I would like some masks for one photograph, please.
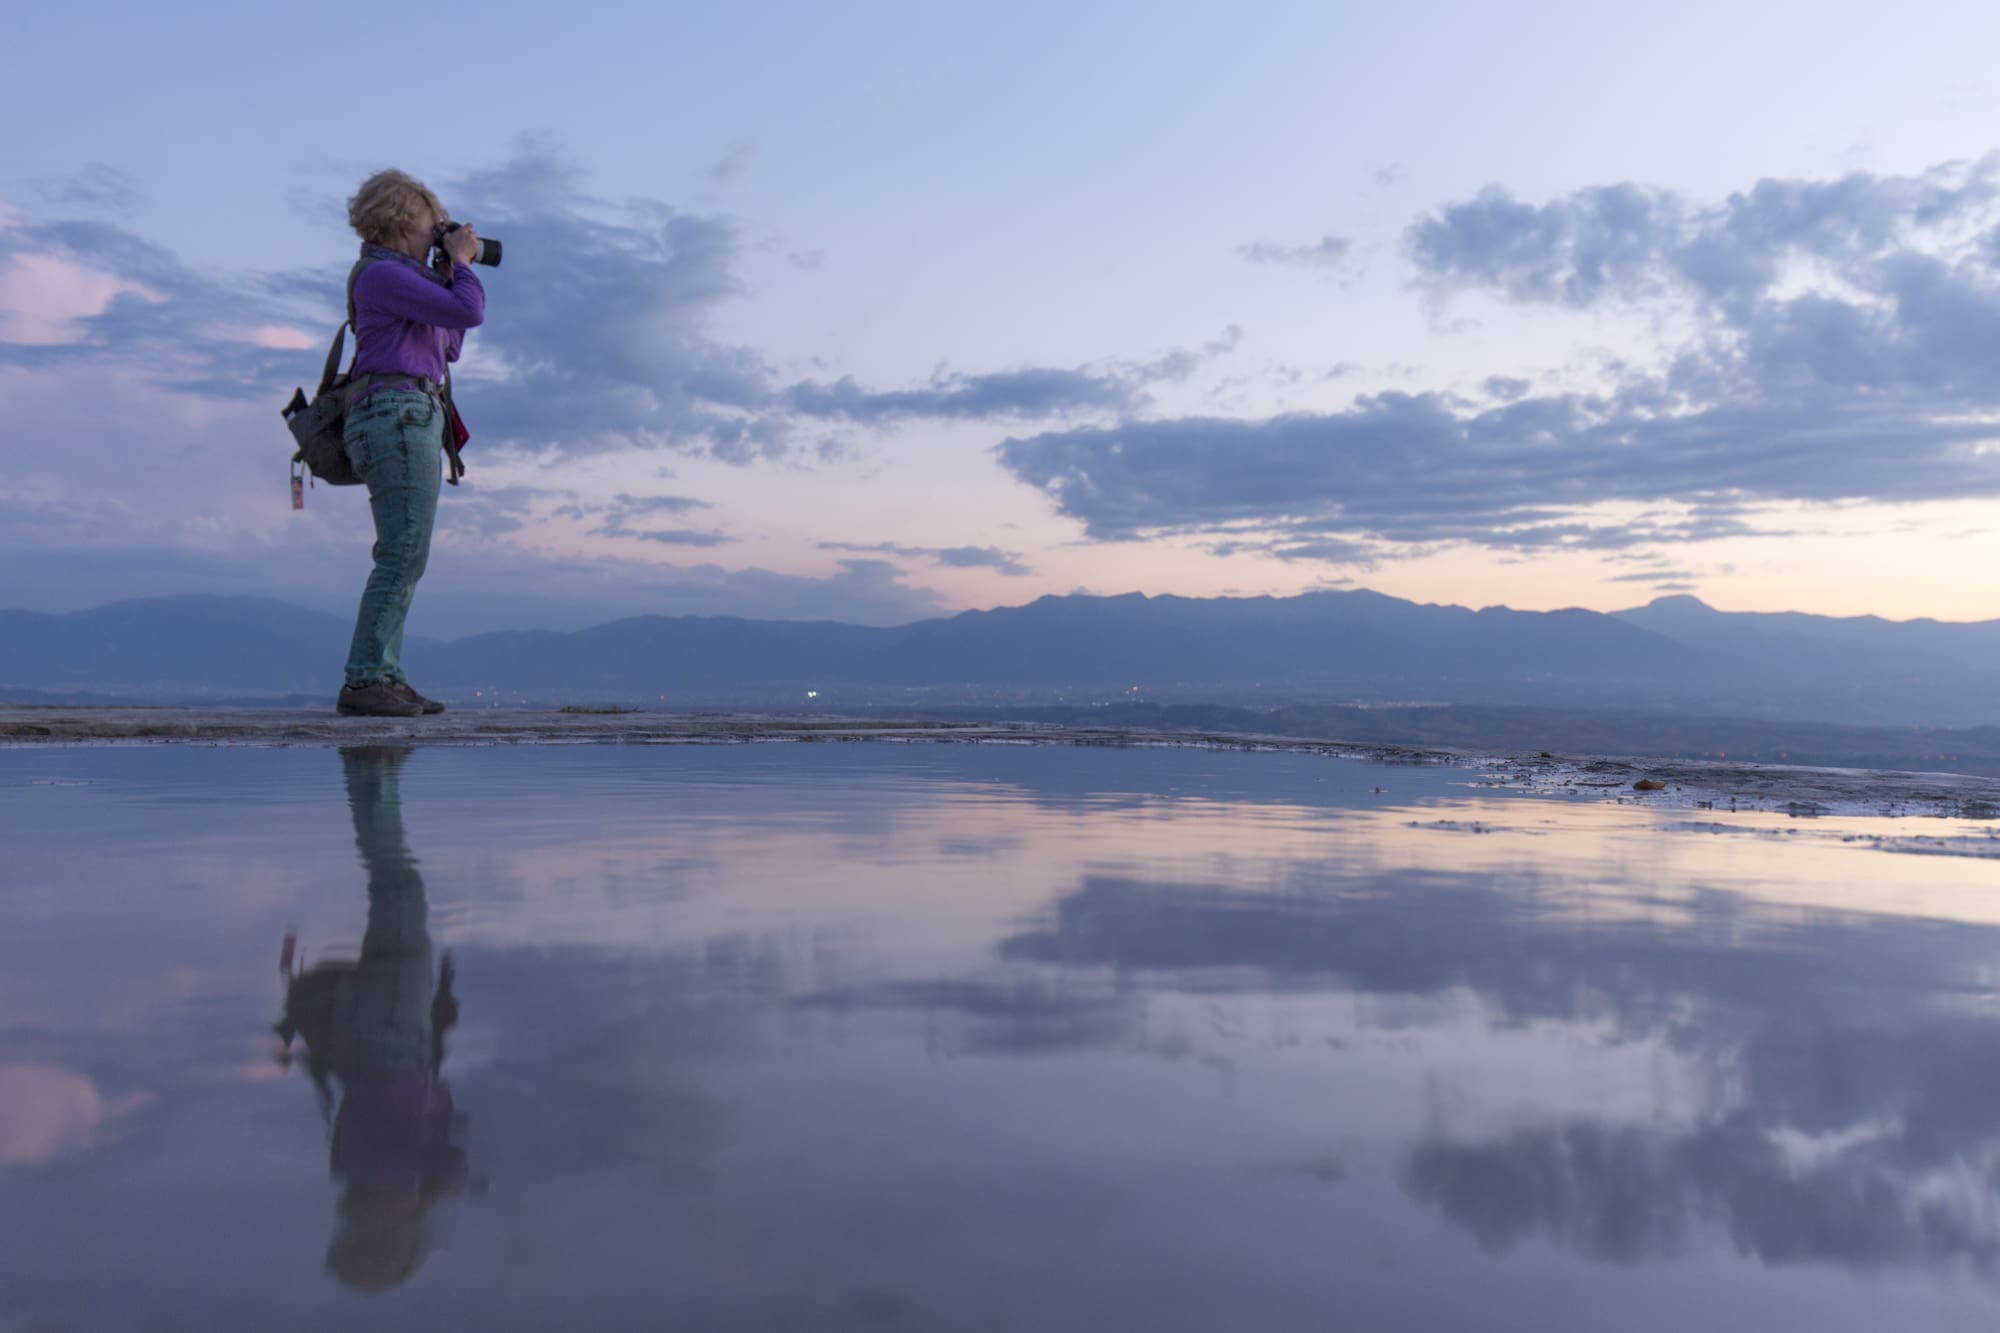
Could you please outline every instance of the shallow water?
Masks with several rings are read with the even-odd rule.
[[[1459,771],[1280,754],[856,744],[395,750],[88,748],[0,752],[0,1329],[1102,1329],[1987,1327],[2000,1309],[2000,884],[1984,824],[1671,812],[1480,791]],[[286,933],[297,933],[290,1006],[278,966]],[[300,1022],[288,1051],[271,1029],[283,1013]]]

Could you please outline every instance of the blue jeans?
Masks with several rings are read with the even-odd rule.
[[[405,678],[400,663],[406,615],[427,563],[442,477],[441,453],[447,416],[435,398],[420,392],[385,389],[370,394],[347,415],[343,441],[351,464],[367,486],[376,533],[372,569],[363,592],[345,671],[346,685],[359,686],[375,681],[403,682]]]
[[[427,930],[427,897],[418,865],[405,840],[398,776],[404,756],[347,748],[340,755],[357,844],[368,873],[368,912],[360,957],[335,995],[333,1068],[350,1093],[360,1080],[401,1072],[434,1069],[435,1042],[432,1008],[432,942]]]

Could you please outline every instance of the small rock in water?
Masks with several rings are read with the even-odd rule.
[[[1661,781],[1649,778],[1636,781],[1633,785],[1634,789],[1640,791],[1661,791],[1665,789],[1666,784]]]

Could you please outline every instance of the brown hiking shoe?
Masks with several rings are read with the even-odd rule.
[[[373,681],[360,686],[344,686],[339,693],[335,711],[342,716],[404,717],[420,716],[424,710],[421,705],[396,693],[389,683],[384,681]]]
[[[446,711],[446,704],[426,698],[419,693],[406,681],[390,682],[388,687],[400,697],[418,704],[425,715],[434,715]]]

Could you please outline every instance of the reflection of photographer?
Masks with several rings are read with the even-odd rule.
[[[367,485],[375,527],[374,562],[360,604],[336,711],[340,714],[405,717],[444,710],[411,687],[400,664],[405,619],[428,558],[446,454],[453,484],[463,472],[457,449],[468,437],[451,398],[448,366],[459,359],[466,333],[485,321],[485,290],[470,264],[490,252],[486,262],[499,263],[499,245],[480,239],[472,227],[453,224],[434,193],[404,172],[384,171],[368,178],[349,202],[349,221],[364,243],[348,280],[348,307],[357,345],[342,442],[353,472]],[[426,263],[434,248],[440,253],[434,266]]]
[[[372,1292],[398,1285],[413,1275],[427,1254],[426,1216],[438,1199],[465,1187],[466,1155],[451,1141],[459,1123],[448,1085],[440,1078],[444,1034],[458,1019],[450,956],[442,958],[433,992],[425,886],[405,842],[397,781],[407,748],[347,748],[340,752],[357,842],[368,874],[368,919],[358,961],[321,963],[305,973],[291,971],[293,942],[286,940],[284,1013],[276,1028],[288,1052],[295,1037],[303,1038],[306,1064],[330,1118],[330,1170],[345,1187],[337,1205],[339,1221],[326,1257],[327,1269],[348,1286]],[[341,1086],[336,1111],[330,1079]]]

